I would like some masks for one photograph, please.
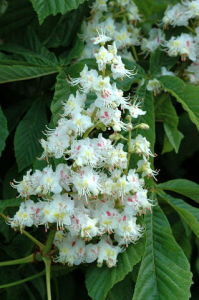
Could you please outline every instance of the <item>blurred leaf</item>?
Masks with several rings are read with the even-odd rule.
[[[107,300],[132,300],[133,292],[133,286],[132,273],[131,273],[127,275],[124,280],[120,282],[115,285],[114,286],[109,293],[106,299]]]
[[[184,222],[188,224],[197,237],[199,237],[199,212],[198,208],[196,208],[188,204],[184,201],[180,199],[175,198],[163,192],[158,192],[159,196],[175,209],[180,215],[184,221]]]
[[[185,84],[182,80],[177,77],[171,76],[163,76],[159,78],[159,80],[162,84],[164,89],[177,99],[177,101],[182,104],[183,108],[188,112],[190,118],[197,128],[199,131],[199,104],[198,100],[199,90],[199,86],[197,86],[189,84]]]
[[[145,299],[150,300],[159,299],[163,300],[174,299],[188,300],[190,296],[190,288],[192,281],[192,275],[190,271],[190,267],[187,259],[182,250],[176,242],[174,238],[169,224],[163,212],[158,206],[154,206],[153,210],[153,214],[149,214],[145,216],[146,224],[146,246],[144,255],[141,264],[134,292],[133,300],[141,300]]]
[[[5,209],[9,207],[18,207],[21,203],[22,202],[20,198],[14,198],[12,199],[0,200],[0,211],[1,213],[4,212]]]
[[[199,184],[196,183],[192,181],[185,179],[175,179],[173,180],[172,180],[158,184],[158,187],[164,190],[167,190],[172,191],[185,196],[199,203]]]
[[[41,100],[35,101],[27,113],[21,121],[17,127],[14,140],[14,144],[15,154],[19,171],[20,171],[27,167],[31,165],[37,156],[41,151],[41,147],[39,141],[42,135],[42,131],[47,123],[47,119],[45,103]]]
[[[39,23],[42,24],[45,18],[50,15],[55,15],[59,13],[64,14],[69,11],[75,9],[82,3],[86,1],[87,0],[73,0],[67,1],[69,0],[30,0],[32,3],[34,9],[37,13],[38,15]]]
[[[109,269],[105,266],[99,268],[95,266],[90,266],[86,274],[86,285],[88,292],[89,296],[94,300],[102,300],[106,299],[108,293],[113,286],[118,282],[124,279],[127,274],[132,271],[134,265],[138,263],[140,260],[144,250],[144,245],[143,240],[139,240],[136,244],[129,246],[123,253],[119,255],[118,260],[117,266]]]
[[[66,101],[69,96],[71,92],[69,82],[68,84],[66,73],[63,71],[61,71],[57,76],[56,80],[54,96],[52,101],[51,104],[51,110],[54,124],[56,124],[56,123],[60,117],[63,101]]]
[[[183,135],[178,129],[178,127],[179,119],[175,109],[170,99],[169,95],[165,94],[163,94],[160,98],[159,96],[157,100],[156,111],[156,118],[159,120],[163,121],[163,124],[165,132],[169,142],[175,150],[176,154],[178,152],[181,142]],[[171,150],[169,149],[165,149],[165,144],[164,146],[163,153],[167,152],[164,150]]]
[[[8,0],[8,7],[5,14],[0,18],[0,37],[6,39],[6,40],[11,37],[9,36],[14,34],[14,35],[22,33],[23,30],[26,29],[26,26],[31,23],[34,18],[35,14],[32,8],[30,3],[26,0],[22,0],[12,1]]]
[[[173,5],[179,1],[177,0],[163,0],[159,1],[149,0],[142,1],[138,0],[134,0],[135,3],[138,7],[141,14],[144,15],[145,19],[145,21],[152,23],[155,23],[162,18],[163,14],[165,10],[169,4]]]
[[[7,120],[1,108],[0,106],[0,156],[5,147],[5,143],[9,133],[8,131],[7,124]]]

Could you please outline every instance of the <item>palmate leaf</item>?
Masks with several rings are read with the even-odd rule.
[[[164,190],[172,191],[185,196],[199,203],[199,184],[196,183],[186,179],[175,179],[165,182],[164,182],[158,185],[158,187]]]
[[[159,192],[159,196],[170,205],[173,209],[177,211],[177,212],[181,217],[184,221],[188,225],[198,238],[199,238],[199,212],[198,208],[196,208],[188,204],[184,201],[180,199],[176,198],[173,197],[163,192]]]
[[[143,254],[143,240],[140,240],[134,245],[129,246],[126,251],[119,255],[118,260],[117,266],[109,269],[106,266],[99,268],[95,266],[91,266],[88,270],[86,274],[86,285],[88,292],[89,296],[94,300],[102,300],[106,299],[108,293],[111,289],[117,282],[122,281],[127,274],[132,270],[134,265],[140,261]]]
[[[55,15],[59,13],[64,14],[69,11],[75,9],[81,4],[87,0],[30,0],[32,3],[34,9],[38,15],[39,23],[42,24],[45,18],[50,15]]]
[[[144,255],[142,261],[137,280],[134,293],[133,300],[141,300],[145,299],[150,300],[166,300],[170,299],[175,300],[188,300],[190,296],[190,288],[192,281],[192,275],[190,271],[190,267],[187,259],[182,250],[173,237],[171,229],[166,217],[158,205],[153,208],[153,214],[146,215],[146,246]]]
[[[17,127],[14,139],[14,144],[15,154],[19,171],[20,171],[27,167],[31,165],[35,159],[36,156],[40,154],[41,148],[39,141],[46,124],[47,124],[47,120],[46,109],[44,101],[40,100],[34,102],[30,109],[25,116],[21,121]]]
[[[0,106],[0,156],[5,146],[5,142],[8,135],[9,134],[7,126],[7,120],[1,108]]]
[[[191,120],[196,126],[199,131],[199,104],[198,99],[199,91],[199,87],[190,84],[186,84],[180,79],[176,77],[172,76],[162,76],[158,79],[162,84],[163,88],[173,96],[175,97],[177,101],[181,104],[185,111],[187,111]]]

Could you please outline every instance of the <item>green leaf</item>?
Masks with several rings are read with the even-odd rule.
[[[5,142],[7,138],[9,133],[8,131],[7,124],[7,120],[1,108],[0,106],[0,156],[5,147]]]
[[[107,298],[105,299],[108,300],[132,300],[133,290],[133,284],[132,275],[130,272],[125,278],[124,280],[118,283],[113,287],[109,293]]]
[[[169,140],[167,136],[165,134],[164,138],[162,151],[161,155],[162,154],[173,151],[173,149],[174,149]]]
[[[196,183],[189,180],[183,179],[175,179],[165,182],[164,182],[158,185],[158,187],[164,190],[167,190],[172,191],[185,196],[199,203],[199,184]]]
[[[98,268],[95,266],[91,266],[88,270],[86,274],[86,285],[88,292],[89,296],[94,300],[102,300],[106,299],[107,294],[116,283],[124,279],[124,278],[133,268],[133,266],[139,262],[143,253],[143,240],[139,240],[135,245],[130,245],[125,252],[119,255],[117,266],[109,269],[105,266]]]
[[[158,18],[160,20],[162,17],[165,10],[169,4],[173,5],[179,1],[177,0],[163,0],[159,1],[149,0],[145,0],[144,2],[139,0],[134,0],[135,3],[138,7],[141,14],[144,15],[146,21],[152,23],[155,21],[157,22]]]
[[[189,224],[188,225],[198,238],[199,238],[199,212],[198,208],[196,208],[188,204],[184,201],[180,199],[172,197],[169,195],[163,192],[159,192],[159,196],[175,209],[180,216],[181,216],[185,223]]]
[[[18,207],[21,203],[22,202],[20,198],[14,198],[12,199],[0,200],[0,211],[1,213],[4,212],[5,209],[11,207]]]
[[[12,65],[0,65],[0,84],[3,83],[11,82],[15,81],[26,80],[30,79],[44,76],[56,73],[58,72],[58,68],[55,66],[35,65],[29,64],[25,64],[22,62],[14,62],[10,64]]]
[[[18,0],[16,1],[9,1],[9,3],[8,8],[6,12],[0,19],[0,36],[7,40],[11,36],[22,35],[23,30],[26,29],[26,26],[31,23],[35,16],[35,14],[28,0]]]
[[[35,159],[37,155],[39,155],[41,151],[41,147],[39,141],[42,135],[42,131],[47,123],[46,108],[43,99],[39,101],[35,101],[32,106],[17,127],[14,139],[14,144],[15,154],[19,171],[20,171],[27,167],[31,165]]]
[[[165,132],[169,142],[175,150],[176,154],[178,152],[181,142],[183,135],[178,129],[179,118],[168,94],[163,94],[161,98],[160,96],[157,101],[156,110],[156,118],[159,120],[163,121],[163,124]],[[162,150],[165,150],[165,146],[164,144],[164,149]],[[163,153],[165,152],[167,151],[163,151]]]
[[[55,15],[59,13],[64,14],[69,11],[75,9],[81,4],[86,1],[84,0],[39,0],[30,0],[32,3],[34,9],[37,13],[38,15],[39,23],[42,24],[45,18],[50,15]]]
[[[176,99],[188,113],[191,120],[196,126],[199,131],[199,104],[198,99],[199,91],[199,87],[194,85],[189,84],[185,84],[182,80],[176,77],[170,76],[163,76],[159,78],[159,80],[162,84],[164,89],[176,98]]]
[[[62,105],[63,101],[66,101],[71,92],[69,82],[68,84],[66,73],[63,71],[62,71],[57,75],[55,87],[55,91],[53,99],[51,103],[51,110],[54,124],[56,124],[56,123],[60,117],[60,116],[62,109]]]
[[[170,226],[166,217],[158,205],[153,208],[153,214],[146,215],[146,246],[144,255],[141,264],[134,292],[133,300],[142,300],[144,299],[151,300],[157,299],[166,300],[170,299],[175,300],[188,300],[190,296],[190,287],[192,283],[192,276],[187,258],[180,247],[176,242],[172,234]]]

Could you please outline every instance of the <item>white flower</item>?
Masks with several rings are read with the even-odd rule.
[[[99,11],[97,10],[103,11],[107,11],[107,1],[109,0],[95,0],[94,4],[92,6],[92,10],[95,11]]]
[[[131,188],[131,191],[136,192],[140,190],[140,188],[141,190],[144,184],[144,180],[139,178],[139,175],[137,174],[135,169],[130,169],[127,176],[127,179],[130,184]]]
[[[176,26],[186,26],[188,25],[188,21],[190,17],[188,11],[188,9],[183,5],[179,3],[173,6],[169,6],[166,11],[165,10],[164,16],[162,21],[165,26],[169,25]]]
[[[181,59],[184,61],[185,61],[187,57],[191,60],[194,61],[196,60],[196,48],[194,40],[192,36],[188,34],[182,33],[180,36],[176,37],[172,37],[169,41],[165,43],[166,48],[167,46],[167,51],[169,56],[174,56],[181,55]]]
[[[34,194],[34,187],[32,185],[32,178],[31,174],[30,174],[32,170],[28,170],[26,174],[25,176],[24,174],[22,181],[18,182],[20,181],[13,180],[15,181],[10,185],[14,188],[18,190],[17,191],[22,198],[28,198],[29,196]]]
[[[109,165],[111,168],[115,167],[125,169],[127,166],[127,151],[126,153],[123,149],[123,144],[119,143],[116,147],[114,147],[105,153],[106,157],[106,161],[105,161],[108,167]]]
[[[140,108],[140,103],[138,102],[134,102],[133,105],[129,106],[128,109],[130,114],[133,118],[137,118],[142,115],[145,115],[146,113],[146,111],[144,111],[141,109]]]
[[[126,77],[130,78],[131,77],[137,73],[133,70],[127,70],[124,65],[120,56],[116,56],[115,58],[114,56],[113,63],[111,65],[111,70],[113,74],[114,75],[112,75],[114,79]]]
[[[37,187],[35,187],[36,189],[36,193],[39,194],[45,195],[51,193],[51,192],[57,194],[61,192],[62,190],[62,188],[59,182],[59,178],[57,177],[55,171],[54,173],[51,166],[47,166],[49,167],[44,168],[42,172],[42,177],[41,175],[40,181]]]
[[[78,113],[74,113],[72,117],[71,123],[71,127],[74,132],[80,135],[81,135],[89,128],[94,124],[92,122],[90,116],[88,116]]]
[[[192,63],[186,70],[186,73],[189,79],[192,84],[199,84],[199,62],[197,59],[197,61]]]
[[[94,45],[101,44],[103,45],[104,44],[107,42],[112,40],[112,38],[105,35],[105,32],[101,29],[102,30],[97,30],[98,36],[94,38],[91,38],[91,42],[92,41]]]
[[[85,255],[85,262],[87,263],[91,263],[95,261],[97,259],[98,255],[98,245],[96,244],[88,244],[87,246],[86,244]]]
[[[117,228],[118,224],[118,211],[112,207],[108,204],[101,204],[101,206],[98,206],[100,207],[96,209],[95,214],[99,221],[99,227],[101,232],[103,233],[107,233],[111,234]]]
[[[126,26],[122,26],[122,27],[115,31],[114,38],[116,45],[119,49],[121,49],[131,45],[131,33],[127,30]]]
[[[157,28],[152,28],[149,33],[149,39],[143,38],[141,44],[141,49],[145,52],[152,52],[156,50],[160,45],[162,45],[165,40],[165,35],[161,29]]]
[[[98,67],[100,71],[105,70],[106,66],[106,64],[110,64],[112,61],[113,57],[112,53],[111,53],[103,46],[101,46],[97,53],[94,54],[95,57],[98,65]]]
[[[101,160],[101,158],[98,152],[96,151],[95,146],[91,139],[87,138],[82,140],[74,141],[72,145],[71,144],[70,159],[76,160],[75,161],[75,163],[79,166],[89,165],[93,166],[97,166],[97,165]]]
[[[102,108],[97,114],[97,115],[99,119],[104,125],[114,127],[112,128],[116,131],[121,131],[122,129],[126,129],[126,125],[121,120],[121,111],[118,109],[106,108]]]
[[[98,173],[93,170],[92,168],[88,167],[84,167],[78,172],[80,173],[74,173],[72,177],[74,186],[76,189],[79,195],[82,195],[88,197],[86,196],[92,194],[94,195],[98,195],[101,189],[99,182],[100,177]]]
[[[139,160],[137,164],[138,168],[137,169],[138,172],[141,172],[143,177],[147,176],[151,177],[150,176],[154,177],[154,179],[156,179],[155,177],[158,173],[158,172],[151,169],[150,162],[145,159],[141,160]]]
[[[121,248],[119,246],[115,246],[111,245],[111,241],[110,243],[108,239],[108,242],[104,237],[98,244],[99,250],[97,262],[98,266],[101,266],[103,263],[104,262],[106,263],[108,267],[112,267],[116,265],[117,261],[117,257],[120,252],[121,252]]]
[[[58,256],[55,260],[55,262],[59,262],[64,264],[68,264],[69,266],[78,265],[83,262],[84,262],[85,250],[85,243],[82,239],[78,239],[73,237],[67,236],[63,241],[58,247],[59,251],[59,255]]]
[[[45,224],[52,223],[56,223],[58,229],[63,229],[65,225],[66,226],[71,224],[71,216],[73,215],[74,211],[74,201],[66,194],[62,194],[64,195],[54,195],[52,200],[50,202],[46,202],[46,204],[44,208],[45,222],[44,221]]]
[[[156,79],[149,80],[147,84],[146,89],[149,91],[153,91],[154,93],[154,95],[158,95],[160,93],[161,89],[161,83],[157,80],[159,79],[154,78]]]
[[[134,2],[130,1],[127,2],[129,2],[127,6],[127,18],[128,16],[129,21],[133,21],[136,22],[141,20],[138,9]]]
[[[93,89],[93,85],[98,81],[98,72],[95,70],[88,70],[88,66],[86,64],[83,69],[80,73],[80,77],[78,78],[69,78],[69,82],[72,86],[79,85],[81,86],[80,89],[82,92],[87,93]]]
[[[171,76],[175,76],[175,74],[171,71],[167,70],[167,68],[165,67],[161,67],[161,75],[164,76],[166,75]]]
[[[131,140],[131,144],[130,145],[131,151],[140,155],[142,155],[146,157],[150,156],[154,156],[153,155],[150,149],[150,143],[146,138],[139,134],[136,138]]]
[[[69,97],[67,101],[63,106],[64,110],[63,116],[67,116],[71,114],[73,114],[79,112],[83,109],[85,103],[86,97],[86,95],[84,94],[80,94],[77,90],[75,97],[72,93]]]
[[[125,215],[121,216],[119,220],[117,229],[115,231],[115,239],[118,241],[119,245],[127,245],[130,243],[134,242],[141,237],[141,228],[140,226],[136,224],[136,218],[134,217],[129,217],[124,214]]]
[[[199,1],[197,0],[189,1],[185,0],[187,1],[183,1],[183,5],[185,6],[186,15],[187,14],[189,18],[194,18],[199,16]]]
[[[16,213],[13,218],[10,218],[9,223],[11,226],[11,227],[15,228],[20,227],[18,228],[22,229],[25,227],[30,227],[34,225],[38,225],[39,224],[40,216],[41,205],[37,203],[35,203],[31,200],[27,200],[24,202],[22,202],[20,206],[18,211]]]
[[[85,215],[84,214],[83,219],[80,219],[81,225],[80,236],[85,239],[89,240],[98,235],[99,235],[100,232],[98,226],[97,228],[97,224],[98,220],[94,218],[91,218]]]

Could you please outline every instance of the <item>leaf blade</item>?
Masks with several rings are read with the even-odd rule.
[[[141,300],[145,299],[150,300],[159,299],[163,300],[174,299],[188,300],[190,295],[190,288],[192,281],[192,277],[189,264],[182,250],[176,242],[172,234],[171,229],[166,217],[158,206],[155,206],[153,210],[153,215],[146,215],[146,244],[145,253],[143,257],[136,284],[133,300]]]

